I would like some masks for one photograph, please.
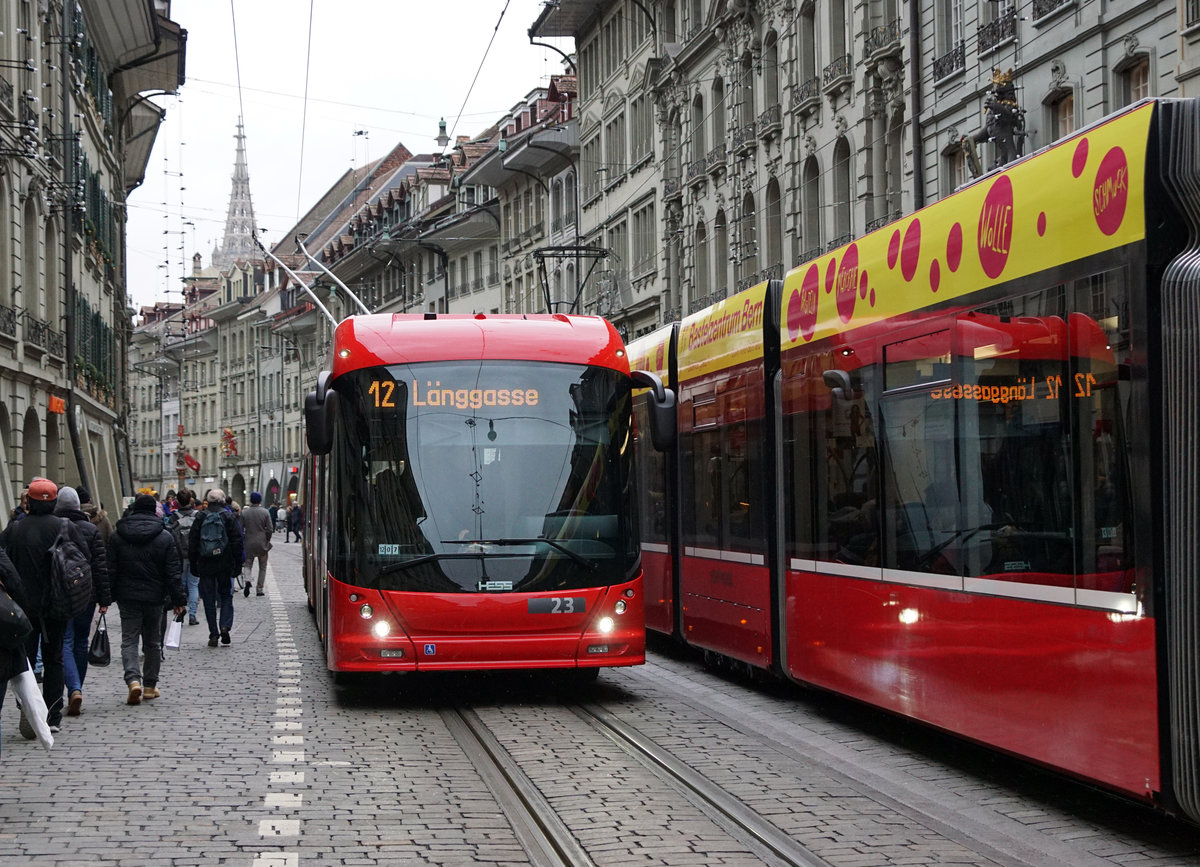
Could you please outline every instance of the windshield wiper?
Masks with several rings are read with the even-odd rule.
[[[425,555],[407,560],[389,564],[378,567],[377,574],[381,576],[420,565],[444,559],[477,559],[484,556],[484,552],[448,553]]]
[[[564,554],[593,574],[599,570],[599,566],[556,540],[534,537],[528,538],[510,538],[470,540],[441,540],[443,544],[512,546],[521,545],[545,544]],[[480,556],[479,553],[465,556]]]

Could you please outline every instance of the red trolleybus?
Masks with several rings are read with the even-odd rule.
[[[1200,413],[1194,372],[1200,368],[1200,203],[1200,104],[1189,100],[1139,103],[917,212],[789,272],[778,296],[777,325],[764,316],[761,345],[690,358],[687,324],[722,313],[703,311],[682,325],[678,344],[680,489],[666,492],[683,511],[682,564],[683,640],[710,651],[894,711],[1200,820],[1200,485]],[[725,311],[772,296],[769,285],[723,301]],[[769,485],[753,483],[756,459]],[[734,529],[748,520],[754,535]]]
[[[342,321],[335,330],[331,367],[306,402],[306,425],[311,457],[306,482],[308,593],[324,643],[328,668],[338,673],[504,668],[575,668],[592,675],[601,667],[644,663],[643,594],[632,482],[631,393],[633,382],[623,344],[611,325],[597,317],[554,316],[359,315]],[[653,377],[639,376],[640,383],[658,385]]]

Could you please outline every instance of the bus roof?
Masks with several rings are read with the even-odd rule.
[[[451,314],[374,314],[349,317],[341,322],[335,331],[332,370],[334,376],[370,366],[461,360],[519,360],[603,366],[627,373],[629,368],[623,341],[609,322],[599,317],[558,314],[519,315]]]

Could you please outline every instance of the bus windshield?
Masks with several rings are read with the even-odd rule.
[[[340,395],[338,430],[332,454],[331,571],[336,579],[357,586],[399,591],[491,593],[574,589],[626,581],[637,566],[638,547],[631,494],[631,403],[629,378],[613,369],[592,366],[512,361],[454,361],[367,368],[339,377],[334,386]]]

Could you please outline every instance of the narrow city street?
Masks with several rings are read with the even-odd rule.
[[[439,864],[997,864],[1016,865],[1195,864],[1200,856],[1200,833],[1157,814],[999,756],[834,699],[779,684],[760,686],[716,673],[661,646],[643,667],[606,671],[595,684],[561,676],[505,675],[378,678],[338,689],[325,670],[299,579],[300,546],[276,537],[266,598],[237,596],[232,646],[208,648],[205,626],[185,627],[183,647],[164,661],[160,698],[128,707],[119,663],[88,671],[82,716],[67,717],[52,752],[20,737],[12,698],[3,707],[0,801],[0,859],[3,863],[160,865]],[[111,618],[115,656],[119,644],[119,617]]]

